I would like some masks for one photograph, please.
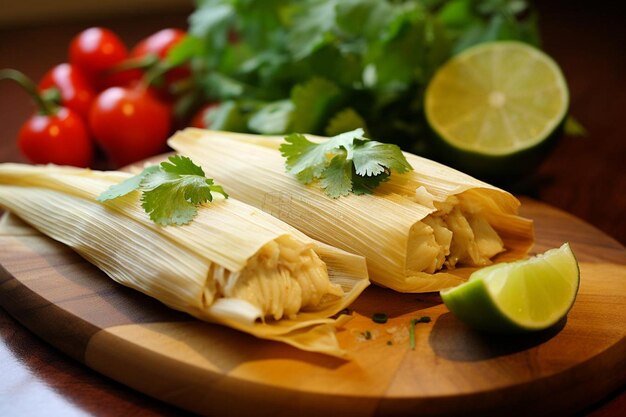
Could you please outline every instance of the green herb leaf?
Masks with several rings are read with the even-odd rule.
[[[102,202],[121,197],[139,189],[142,182],[146,176],[159,170],[161,168],[157,165],[147,167],[139,174],[129,178],[118,184],[112,185],[104,192],[97,197],[96,200]]]
[[[257,107],[248,114],[243,123],[225,123],[223,129],[273,134],[288,134],[292,132],[333,135],[360,127],[365,129],[375,137],[387,137],[407,149],[424,149],[427,125],[422,110],[423,93],[435,70],[451,56],[474,44],[491,40],[512,39],[538,45],[539,35],[536,14],[527,0],[227,0],[196,0],[196,10],[190,18],[189,34],[193,39],[173,50],[170,61],[179,62],[190,59],[194,81],[207,100],[234,101],[238,107],[251,100],[266,103],[269,108]],[[294,108],[287,111],[289,100]],[[374,185],[366,183],[363,191]]]
[[[335,19],[335,10],[338,0],[327,0],[325,1],[309,1],[305,7],[301,8],[299,13],[295,16],[293,28],[288,37],[287,46],[296,59],[301,59],[307,56],[326,43],[331,42],[334,37],[333,30]]]
[[[354,155],[353,162],[356,170],[356,174],[362,176],[376,176],[388,170],[394,170],[398,173],[403,173],[408,172],[411,168],[403,154],[396,145],[382,143],[369,140],[354,140]]]
[[[344,151],[333,157],[328,167],[324,169],[321,176],[320,185],[330,197],[335,198],[349,194],[352,187],[352,173],[350,164],[346,163],[346,152]]]
[[[365,132],[367,134],[366,124],[363,118],[352,108],[347,108],[334,115],[325,130],[326,136],[334,136],[344,132],[354,130],[361,127]]]
[[[372,194],[375,189],[383,182],[387,181],[391,173],[385,172],[375,176],[363,176],[357,175],[353,166],[353,179],[352,192],[356,195]]]
[[[280,134],[288,130],[294,108],[293,103],[289,100],[282,100],[270,103],[263,106],[253,114],[248,121],[248,128],[254,132],[264,134]]]
[[[181,65],[187,62],[192,58],[198,55],[202,52],[203,45],[202,40],[194,36],[188,35],[179,43],[172,47],[167,54],[166,59],[167,63],[172,67]]]
[[[322,126],[324,121],[328,116],[337,106],[341,99],[341,90],[333,83],[322,78],[313,78],[306,83],[297,85],[292,90],[291,97],[294,107],[292,119],[292,126],[295,131],[307,133],[315,132]]]
[[[189,224],[197,214],[197,206],[213,200],[213,193],[218,193],[229,198],[221,186],[215,185],[213,180],[206,177],[202,168],[195,164],[187,157],[177,155],[170,157],[159,165],[149,167],[139,174],[111,187],[97,198],[98,201],[105,201],[120,197],[136,190],[142,192],[141,202],[144,209],[152,221],[163,226]]]
[[[208,125],[214,130],[237,131],[246,131],[246,127],[248,122],[248,116],[240,101],[229,100],[223,102],[217,107],[209,111],[206,117],[208,121]]]
[[[286,143],[282,144],[280,148],[281,153],[286,159],[286,167],[288,172],[295,176],[300,182],[307,184],[316,179],[320,179],[320,185],[330,197],[335,198],[346,195],[351,192],[358,195],[369,193],[390,176],[392,170],[398,173],[404,173],[412,169],[398,146],[378,142],[363,138],[363,129],[356,129],[333,137],[323,143],[314,143],[301,134],[293,134],[286,137]]]
[[[298,133],[289,135],[285,139],[287,143],[281,145],[280,150],[282,155],[287,158],[286,165],[289,173],[296,176],[302,182],[307,184],[316,179],[320,178],[322,173],[331,160],[327,157],[337,152],[334,151],[343,146],[347,151],[349,146],[355,138],[360,137],[363,133],[363,129],[357,129],[350,132],[346,132],[336,136],[323,143],[315,143],[310,141],[303,135]]]

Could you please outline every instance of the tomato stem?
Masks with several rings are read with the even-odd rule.
[[[40,113],[44,115],[54,115],[57,111],[57,106],[52,102],[43,98],[41,94],[38,91],[36,84],[22,72],[10,68],[0,70],[0,80],[12,80],[19,84],[26,92],[30,94],[39,109]]]
[[[177,66],[164,61],[160,61],[148,69],[144,75],[143,80],[144,85],[148,86],[155,85],[159,85],[159,82],[163,83],[162,77],[169,71]]]
[[[143,57],[131,59],[128,59],[114,66],[107,71],[107,73],[111,74],[133,69],[149,69],[156,65],[159,60],[158,56],[154,54],[150,54]]]

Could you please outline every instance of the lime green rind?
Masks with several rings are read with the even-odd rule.
[[[495,333],[522,333],[529,330],[520,327],[499,311],[490,294],[483,280],[474,280],[466,283],[459,287],[445,291],[441,291],[441,296],[444,303],[450,312],[466,324],[477,330]],[[467,299],[473,300],[470,304]]]
[[[570,94],[563,73],[554,60],[543,52],[529,45],[514,41],[499,41],[477,45],[452,58],[437,71],[426,89],[424,107],[430,135],[429,145],[433,158],[489,182],[510,183],[534,171],[552,150],[560,137],[569,109]],[[487,95],[501,91],[507,104],[499,110],[486,104]],[[537,76],[515,75],[516,64],[509,59],[509,54],[513,61],[519,60],[521,68],[537,66]],[[526,98],[526,90],[535,92]]]
[[[510,182],[510,180],[524,176],[534,171],[553,151],[562,135],[564,123],[561,123],[551,135],[545,140],[532,147],[507,155],[490,155],[462,149],[441,139],[439,135],[431,128],[429,139],[435,159],[447,165],[452,166],[466,173],[479,178],[487,182],[497,184]]]
[[[549,137],[563,122],[567,115],[570,97],[565,77],[559,66],[551,57],[537,49],[519,41],[496,41],[477,45],[464,51],[453,59],[456,61],[463,61],[481,53],[486,50],[503,49],[513,47],[520,47],[527,51],[532,51],[533,55],[538,59],[549,65],[556,75],[559,82],[558,88],[564,93],[564,101],[565,105],[559,114],[551,119],[550,123],[546,125],[541,133],[536,134],[534,138],[525,140],[523,146],[513,147],[506,150],[500,150],[477,147],[476,144],[457,140],[448,132],[432,120],[430,114],[426,113],[427,120],[429,124],[440,137],[451,146],[465,152],[470,152],[493,157],[504,157],[533,148],[541,143]],[[433,98],[429,92],[434,82],[430,82],[427,88],[425,97],[427,101],[426,108],[430,108],[429,100]],[[436,74],[432,81],[436,80],[437,74]],[[445,66],[441,69],[445,70]]]
[[[494,265],[475,272],[467,283],[451,289],[441,291],[441,296],[448,309],[463,322],[478,330],[499,333],[521,333],[546,329],[559,322],[567,314],[574,304],[580,283],[580,270],[574,254],[568,243],[557,249],[553,249],[537,257],[505,264]],[[543,318],[535,319],[530,318],[533,307],[537,310],[544,310]],[[528,286],[535,286],[531,291],[531,299],[527,299]],[[559,294],[549,291],[557,289]],[[542,285],[543,279],[548,280]]]

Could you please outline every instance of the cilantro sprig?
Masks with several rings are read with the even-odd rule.
[[[375,137],[388,138],[410,151],[427,150],[427,124],[423,114],[424,91],[435,71],[451,57],[476,44],[500,40],[516,40],[539,46],[539,35],[536,13],[529,0],[271,0],[260,1],[239,0],[196,0],[196,10],[190,17],[189,36],[172,50],[168,59],[172,65],[191,60],[196,88],[189,92],[192,103],[201,93],[207,101],[222,102],[211,119],[211,129],[267,134],[285,134],[300,132],[331,136],[360,126]]]
[[[143,208],[149,215],[151,220],[162,226],[173,225],[182,225],[190,223],[197,214],[199,205],[213,200],[212,192],[219,193],[228,199],[228,195],[220,185],[215,185],[213,179],[207,178],[201,167],[193,163],[192,159],[182,156],[176,155],[170,157],[165,161],[157,165],[147,167],[139,174],[111,187],[97,197],[98,201],[103,202],[124,196],[136,190],[142,192],[141,202]]]
[[[393,171],[400,173],[405,173],[413,169],[404,156],[400,148],[396,145],[383,143],[364,138],[364,130],[360,128],[337,135],[322,143],[313,143],[300,133],[292,134],[285,137],[286,142],[281,145],[280,149],[281,153],[286,159],[286,167],[288,172],[293,175],[301,182],[306,185],[318,179],[320,185],[330,197],[335,198],[353,193],[358,195],[369,194],[382,182],[387,180]]]

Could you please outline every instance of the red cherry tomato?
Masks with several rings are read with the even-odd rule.
[[[151,54],[156,56],[162,60],[166,58],[171,49],[185,39],[187,35],[186,32],[179,29],[168,28],[159,31],[139,42],[132,50],[130,54],[133,59],[141,58]],[[190,77],[191,71],[187,65],[183,65],[172,69],[165,74],[165,91],[174,83],[180,80]]]
[[[123,166],[159,153],[165,150],[167,140],[172,124],[169,106],[161,102],[148,90],[139,86],[134,88],[112,87],[105,90],[96,98],[92,106],[89,117],[89,124],[94,137],[111,159],[118,166]]]
[[[206,104],[197,111],[191,120],[190,125],[192,127],[203,129],[210,129],[210,124],[207,117],[208,112],[215,108],[219,107],[219,103],[215,102],[210,103]]]
[[[131,69],[127,70],[119,71],[114,72],[106,73],[102,75],[98,83],[100,90],[115,86],[128,87],[133,87],[139,83],[143,76],[143,72],[138,69]]]
[[[141,77],[141,71],[131,70],[114,73],[108,73],[113,67],[122,63],[128,56],[127,48],[119,37],[113,32],[107,29],[98,27],[92,27],[81,32],[72,39],[69,49],[70,63],[80,68],[97,88],[104,88],[115,85],[130,85]]]
[[[83,117],[87,117],[92,102],[96,95],[96,93],[89,83],[87,79],[80,69],[68,63],[63,63],[54,67],[45,74],[38,86],[39,91],[43,91],[52,87],[56,87],[59,91],[61,96],[61,104],[65,107],[69,108],[79,114]]]
[[[88,167],[92,160],[93,153],[92,144],[86,127],[80,116],[69,108],[60,107],[54,115],[45,115],[37,114],[28,119],[21,128],[18,135],[18,145],[22,153],[32,162],[38,164],[53,163],[59,165],[70,165],[78,167]]]
[[[176,29],[169,28],[167,29],[163,29],[151,35],[138,43],[131,51],[131,57],[136,58],[143,57],[149,54],[154,54],[161,58],[165,58],[171,48],[182,41],[186,36],[186,32]]]
[[[88,74],[97,74],[104,70],[108,69],[124,60],[128,54],[127,48],[115,33],[105,28],[93,27],[81,32],[72,39],[69,50],[70,62],[84,70]]]

